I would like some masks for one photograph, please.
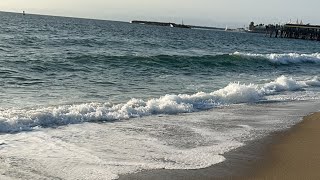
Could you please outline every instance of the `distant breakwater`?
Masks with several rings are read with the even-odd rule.
[[[135,21],[131,21],[131,23],[138,24],[154,25],[159,26],[177,27],[178,28],[190,28],[192,27],[187,25],[181,24],[172,23],[168,22],[161,22],[145,21],[141,21],[133,20]]]

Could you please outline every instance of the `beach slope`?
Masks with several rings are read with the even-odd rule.
[[[296,125],[288,131],[276,134],[273,138],[273,142],[268,146],[262,159],[255,164],[252,173],[248,173],[248,177],[242,177],[239,179],[310,179],[320,179],[320,113],[315,113],[311,115],[306,116],[302,122]]]

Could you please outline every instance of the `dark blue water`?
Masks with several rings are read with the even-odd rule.
[[[104,21],[69,18],[31,15],[23,16],[21,14],[1,13],[0,28],[0,59],[1,63],[0,76],[2,106],[17,106],[88,102],[94,101],[103,102],[107,101],[122,102],[134,97],[139,98],[144,98],[160,96],[169,93],[193,93],[197,91],[210,91],[218,89],[233,81],[254,82],[250,76],[254,75],[275,77],[279,74],[294,74],[298,73],[314,75],[318,75],[319,63],[284,65],[271,63],[262,58],[244,58],[228,54],[236,52],[266,54],[274,53],[281,54],[289,53],[308,54],[319,52],[320,47],[318,42],[295,40],[267,38],[260,34],[237,33],[218,31],[210,31],[161,27],[132,24],[121,22]],[[308,72],[304,72],[304,67],[308,67]]]

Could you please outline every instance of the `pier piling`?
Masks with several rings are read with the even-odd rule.
[[[314,25],[291,24],[286,24],[284,25],[270,25],[266,26],[266,34],[269,34],[270,37],[272,37],[279,38],[277,37],[284,38],[304,39],[306,40],[315,40],[320,41],[320,26]]]

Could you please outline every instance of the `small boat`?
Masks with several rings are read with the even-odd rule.
[[[22,14],[25,15],[26,15],[25,12],[24,10]]]

